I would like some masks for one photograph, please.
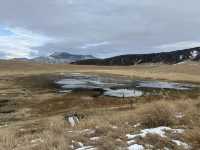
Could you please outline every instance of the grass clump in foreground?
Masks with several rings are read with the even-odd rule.
[[[139,110],[138,115],[140,116],[138,116],[141,123],[144,127],[151,128],[162,126],[172,126],[176,124],[177,123],[176,120],[175,116],[176,112],[174,107],[168,102],[164,101],[158,101],[160,102],[156,102],[148,104],[144,104],[144,106]]]
[[[192,149],[195,150],[199,149],[200,147],[200,127],[199,126],[197,127],[192,128],[194,129],[190,129],[185,132],[183,136],[186,141],[192,145]]]
[[[161,126],[167,126],[173,128],[185,129],[185,133],[182,135],[176,135],[176,138],[191,145],[195,150],[200,146],[199,122],[195,119],[200,113],[196,104],[198,101],[183,100],[171,101],[161,100],[143,104],[145,103],[138,103],[134,105],[134,108],[128,108],[120,111],[117,109],[108,110],[107,108],[86,110],[82,110],[83,113],[87,114],[85,118],[81,119],[79,125],[72,129],[64,120],[63,115],[59,115],[41,119],[43,120],[37,125],[43,127],[43,130],[34,133],[21,135],[20,137],[12,133],[6,134],[10,136],[0,135],[0,148],[6,149],[25,150],[63,150],[70,149],[73,140],[77,143],[80,142],[87,146],[92,146],[104,150],[108,149],[109,150],[128,147],[127,142],[126,134],[132,134],[137,133],[143,129],[149,128],[153,128]],[[170,135],[165,138],[155,135],[148,135],[142,139],[138,139],[138,144],[147,145],[145,144],[153,145],[157,149],[162,149],[166,147],[173,149],[179,150],[179,146],[172,142],[171,133],[168,134]],[[99,137],[99,141],[90,141],[91,137]],[[83,131],[87,129],[94,132],[90,134]],[[140,127],[135,127],[133,126],[139,122]],[[180,119],[180,115],[176,116],[181,113],[182,117]],[[31,126],[27,126],[28,130]],[[78,146],[74,148],[79,148]]]

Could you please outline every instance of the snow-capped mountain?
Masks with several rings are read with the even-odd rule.
[[[43,63],[52,64],[56,64],[71,63],[77,61],[89,59],[95,59],[95,57],[91,55],[78,55],[72,54],[65,52],[56,52],[46,57],[38,57],[28,60],[32,62]]]

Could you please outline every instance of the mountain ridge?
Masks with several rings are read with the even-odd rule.
[[[73,62],[73,64],[86,65],[108,65],[113,66],[117,65],[122,66],[130,65],[134,65],[146,63],[156,63],[173,64],[180,63],[188,60],[195,61],[199,61],[200,59],[200,47],[196,47],[194,48],[186,49],[167,52],[154,53],[144,54],[129,54],[116,56],[104,59],[96,59],[82,60],[75,62]]]
[[[50,54],[51,55],[45,57],[45,56],[36,57],[31,59],[23,58],[15,58],[11,60],[16,60],[23,61],[39,63],[52,64],[66,64],[64,63],[68,64],[76,61],[88,59],[95,59],[97,58],[91,55],[81,55],[73,54],[66,52],[57,52]]]

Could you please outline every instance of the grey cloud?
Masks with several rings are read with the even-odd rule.
[[[102,57],[120,54],[125,53],[145,53],[155,51],[160,49],[154,49],[154,47],[167,44],[185,41],[200,41],[199,33],[200,19],[199,21],[200,8],[199,10],[200,0],[139,0],[141,1],[135,0],[4,0],[0,2],[0,22],[5,25],[13,27],[20,27],[55,39],[55,41],[42,46],[32,48],[39,50],[39,54],[43,55],[55,51],[65,51],[86,54],[94,54]],[[107,41],[113,44],[94,47],[86,49],[81,49],[80,47],[86,44],[99,43],[103,42]]]

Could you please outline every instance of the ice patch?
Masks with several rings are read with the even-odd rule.
[[[139,83],[138,81],[138,85],[137,87],[152,88],[165,89],[169,89],[184,90],[188,90],[193,87],[192,85],[188,84],[184,84],[172,82],[168,82],[154,81],[140,81]]]
[[[77,75],[76,76],[70,75],[72,76],[68,76],[64,79],[58,81],[55,83],[61,85],[63,89],[76,89],[78,88],[89,89],[106,88],[104,87],[110,88],[108,87],[119,85],[124,85],[120,83],[119,83],[103,78],[91,76]]]
[[[117,90],[108,89],[108,90],[104,92],[104,95],[108,96],[119,97],[138,97],[143,95],[143,92],[141,91],[136,90],[132,89],[131,90],[127,89],[115,89]]]

